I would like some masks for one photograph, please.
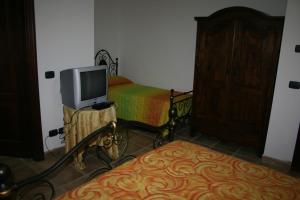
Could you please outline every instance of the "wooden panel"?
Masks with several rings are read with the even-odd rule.
[[[270,106],[273,93],[273,88],[275,81],[277,65],[274,61],[278,60],[280,45],[280,32],[282,31],[276,29],[272,22],[266,24],[264,21],[258,22],[256,20],[249,19],[242,21],[237,21],[236,26],[237,33],[235,43],[233,60],[231,68],[232,68],[229,81],[231,85],[230,90],[228,94],[229,102],[226,113],[227,113],[226,120],[228,131],[237,133],[237,137],[243,135],[243,138],[256,147],[261,147],[265,144],[262,139],[266,133],[266,128],[269,120]]]
[[[192,130],[217,136],[223,139],[253,146],[257,148],[261,154],[264,146],[271,107],[273,93],[278,61],[283,23],[283,17],[271,17],[253,9],[241,7],[231,7],[217,12],[208,17],[204,17],[196,18],[198,26],[194,81],[193,115],[192,124]]]
[[[299,126],[297,138],[295,147],[294,152],[291,168],[294,171],[300,172],[300,123]]]
[[[213,123],[218,123],[217,127],[221,127],[224,122],[224,105],[226,89],[226,79],[231,58],[227,57],[227,53],[232,51],[232,40],[233,34],[232,30],[233,24],[220,24],[219,22],[214,26],[209,22],[203,21],[203,26],[199,25],[198,28],[198,33],[197,52],[196,57],[194,81],[194,91],[198,91],[193,101],[194,124],[201,125],[203,132],[207,127],[209,130]],[[218,60],[214,58],[218,56]]]
[[[40,116],[37,72],[36,59],[35,39],[34,16],[34,9],[33,0],[0,0],[0,24],[1,22],[0,41],[1,45],[0,50],[1,62],[0,85],[0,111],[2,114],[0,120],[1,131],[0,138],[0,155],[10,155],[26,157],[32,157],[38,160],[43,159],[43,149]]]

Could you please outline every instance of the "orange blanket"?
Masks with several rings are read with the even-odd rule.
[[[265,199],[276,199],[285,200],[300,199],[300,180],[289,176],[268,168],[254,164],[220,153],[214,151],[204,147],[183,141],[175,141],[166,145],[151,151],[112,170],[94,179],[86,184],[60,196],[58,200],[83,199],[87,200],[104,199],[190,199],[211,199],[215,200],[234,199],[250,199],[254,200]]]

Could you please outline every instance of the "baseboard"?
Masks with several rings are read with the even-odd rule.
[[[289,161],[284,161],[270,157],[266,156],[263,155],[261,159],[262,160],[262,164],[266,165],[281,171],[286,172],[290,171],[291,166],[291,162]]]

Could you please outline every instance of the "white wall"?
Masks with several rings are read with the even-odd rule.
[[[61,98],[60,93],[59,72],[64,69],[81,66],[88,66],[93,65],[94,49],[94,0],[35,0],[36,39],[37,45],[37,54],[40,98],[41,117],[44,142],[49,130],[63,127],[63,116]],[[47,145],[50,150],[63,145],[56,135],[55,137],[47,139]],[[45,71],[55,71],[55,78],[51,79],[45,79]],[[47,151],[44,143],[44,150]]]
[[[229,1],[223,0],[190,0],[186,1],[178,0],[165,0],[161,1],[141,0],[127,0],[125,1],[120,1],[120,56],[121,60],[119,65],[122,69],[122,74],[127,76],[137,82],[149,85],[165,88],[173,88],[181,90],[188,90],[192,89],[193,83],[194,63],[196,40],[196,25],[195,16],[207,16],[220,9],[232,6],[245,6],[257,9],[272,15],[285,15],[286,0],[251,0],[243,1],[233,0]]]
[[[119,28],[120,30],[119,17],[120,11],[119,0],[95,0],[95,9],[94,13],[95,17],[95,55],[98,50],[103,49],[104,49],[110,52],[112,56],[117,57],[119,54],[120,33]]]
[[[288,88],[289,80],[300,81],[300,53],[295,53],[294,49],[296,44],[300,44],[300,28],[299,24],[300,14],[300,0],[288,0],[286,12],[284,29],[282,41],[281,50],[278,69],[273,102],[267,138],[264,155],[282,160],[291,161],[293,156],[295,144],[297,136],[300,119],[300,90],[295,90]]]

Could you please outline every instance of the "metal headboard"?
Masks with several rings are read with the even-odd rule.
[[[107,65],[108,69],[108,72],[109,76],[117,76],[118,74],[118,58],[114,59],[116,60],[114,61],[107,50],[102,49],[98,51],[95,56],[95,65]]]

